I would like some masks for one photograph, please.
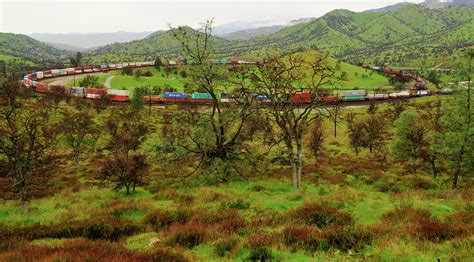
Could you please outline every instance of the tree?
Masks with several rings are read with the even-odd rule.
[[[365,124],[359,121],[358,122],[350,121],[352,122],[348,122],[350,144],[355,152],[357,156],[365,144],[366,139]]]
[[[452,180],[452,188],[457,189],[459,177],[464,176],[471,176],[474,172],[473,165],[474,167],[474,120],[473,122],[474,110],[472,104],[473,97],[472,86],[472,61],[474,57],[474,49],[469,48],[466,53],[466,59],[462,59],[458,65],[460,74],[458,77],[459,80],[468,80],[468,88],[459,90],[452,100],[447,103],[441,121],[442,131],[439,136],[440,145],[438,151],[444,158],[447,163]]]
[[[66,89],[62,86],[54,85],[50,85],[49,94],[48,92],[48,97],[53,101],[55,105],[55,110],[59,105],[59,103],[63,100],[68,98],[68,94],[66,93]]]
[[[385,121],[382,115],[374,114],[371,115],[363,122],[365,126],[364,128],[366,133],[366,141],[365,145],[371,153],[378,147],[382,146],[385,142],[387,134],[386,129],[387,131],[387,126]]]
[[[70,60],[71,65],[75,67],[79,67],[81,65],[81,61],[83,57],[82,53],[81,52],[77,52],[74,57],[71,57]]]
[[[439,80],[438,75],[436,71],[435,70],[431,70],[428,75],[427,77],[427,81],[428,80],[437,86],[441,83],[440,78]]]
[[[320,114],[322,109],[321,105],[317,101],[317,95],[320,87],[333,85],[340,80],[340,75],[338,71],[340,67],[338,62],[335,63],[330,61],[328,54],[314,52],[309,60],[304,58],[297,54],[290,54],[283,56],[270,56],[261,64],[256,66],[256,70],[250,70],[249,75],[252,84],[252,88],[255,93],[265,94],[271,102],[268,110],[265,111],[268,115],[271,122],[277,125],[281,131],[283,140],[289,156],[289,161],[292,168],[292,179],[294,188],[299,188],[301,183],[301,173],[303,165],[303,151],[302,138],[305,131]],[[310,74],[308,78],[305,73]],[[294,86],[297,82],[299,86]]]
[[[411,168],[413,172],[416,172],[419,164],[418,161],[427,158],[429,144],[427,137],[428,127],[417,111],[413,110],[403,111],[398,120],[395,121],[395,131],[392,143],[392,152],[395,160],[407,160],[411,161]]]
[[[95,124],[91,115],[86,111],[75,111],[69,110],[63,112],[63,130],[65,138],[67,144],[71,149],[76,165],[80,160],[81,154],[88,146],[93,145],[96,139],[94,135],[98,130],[95,128]]]
[[[329,118],[330,118],[333,125],[334,131],[333,129],[334,135],[334,137],[337,137],[337,128],[341,121],[343,120],[342,115],[343,110],[341,106],[340,102],[335,102],[331,104],[331,107],[329,111]]]
[[[0,96],[0,160],[6,169],[1,171],[6,173],[11,177],[15,187],[19,191],[22,204],[22,210],[25,214],[29,210],[30,198],[28,190],[28,186],[30,183],[30,177],[43,168],[49,165],[52,161],[53,148],[56,144],[56,139],[58,132],[58,124],[50,118],[52,110],[48,107],[49,103],[41,100],[35,100],[31,101],[25,98],[20,100],[18,98],[24,92],[17,81],[9,81],[2,84]]]
[[[158,57],[155,59],[154,66],[155,68],[160,69],[162,65],[162,62],[160,57]]]
[[[236,164],[244,157],[243,132],[245,126],[254,109],[251,105],[250,96],[240,88],[233,92],[226,90],[228,85],[222,86],[223,81],[233,86],[242,87],[244,80],[239,72],[230,76],[228,71],[212,62],[211,58],[212,52],[212,30],[213,20],[205,21],[199,32],[195,32],[186,27],[180,27],[171,29],[182,50],[182,55],[195,65],[188,70],[188,87],[193,90],[208,93],[212,102],[209,108],[204,109],[200,108],[188,107],[176,112],[180,120],[176,129],[181,129],[183,137],[179,140],[179,147],[186,151],[186,159],[197,159],[197,164],[190,173],[186,174],[185,178],[195,174],[202,166],[206,172],[211,172],[214,167],[219,168],[219,172],[226,175],[217,177],[215,182],[223,182],[228,181],[232,175],[241,175]],[[219,92],[227,92],[235,102],[231,105],[225,105],[220,98]]]
[[[132,101],[131,102],[131,106],[135,109],[143,109],[144,107],[144,101],[143,96],[144,98],[144,93],[146,92],[145,88],[140,87],[136,87],[133,91]]]
[[[111,151],[111,155],[102,163],[101,173],[104,180],[108,180],[115,183],[114,191],[125,187],[127,195],[130,194],[130,190],[135,193],[135,187],[142,182],[144,176],[148,169],[145,155],[141,154],[137,151],[145,138],[148,131],[148,127],[143,120],[140,111],[134,110],[130,108],[118,108],[110,112],[106,124],[106,129],[110,136],[107,148]]]
[[[92,88],[99,87],[99,78],[96,76],[90,75],[88,75],[82,79],[79,83],[80,86],[86,88]]]
[[[324,127],[323,122],[321,118],[318,118],[313,124],[309,134],[310,134],[310,147],[311,151],[316,159],[318,158],[323,150],[323,145],[325,133],[324,135]]]

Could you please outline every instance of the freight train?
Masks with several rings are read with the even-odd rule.
[[[100,99],[105,98],[113,102],[130,102],[130,94],[128,90],[118,90],[97,88],[67,87],[43,83],[37,80],[61,76],[116,70],[126,67],[133,67],[131,68],[153,66],[154,62],[148,61],[146,62],[141,62],[114,64],[95,66],[74,67],[62,69],[54,69],[30,73],[24,76],[23,84],[38,93],[50,93],[56,88],[64,88],[66,94],[74,98],[95,99]],[[392,92],[369,92],[365,90],[339,90],[336,92],[322,92],[315,96],[305,92],[299,92],[292,95],[290,99],[292,103],[299,104],[307,104],[312,103],[316,100],[321,103],[336,103],[341,102],[364,101],[399,99],[440,94],[450,94],[453,90],[447,89],[438,91],[424,90],[418,90],[418,87],[425,84],[424,80],[413,74],[394,69],[375,67],[363,67],[379,72],[394,75],[398,77],[406,77],[415,81],[415,87],[408,91]],[[164,92],[162,96],[144,97],[144,103],[163,104],[201,104],[208,105],[213,103],[213,97],[208,93],[196,93],[188,94],[180,92]],[[271,103],[271,98],[265,94],[251,94],[255,100],[262,104],[266,104]],[[217,99],[224,103],[231,103],[235,100],[232,93],[221,93]],[[215,63],[224,64],[247,64],[251,63],[258,64],[258,61],[252,62],[233,60],[216,60]]]

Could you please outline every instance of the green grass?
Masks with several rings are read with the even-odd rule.
[[[33,62],[26,60],[23,59],[18,57],[12,56],[1,54],[0,55],[0,61],[4,61],[8,63],[9,62],[13,60],[17,60],[22,61],[26,63],[26,65],[31,66],[37,66],[37,64]]]

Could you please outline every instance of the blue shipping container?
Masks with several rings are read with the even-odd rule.
[[[187,97],[186,93],[176,92],[164,92],[164,97],[167,98],[185,98]]]

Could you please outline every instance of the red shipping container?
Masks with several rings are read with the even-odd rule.
[[[144,101],[148,103],[148,102],[155,103],[160,103],[164,101],[162,97],[144,97]]]
[[[336,102],[339,100],[338,97],[334,96],[328,96],[324,97],[318,97],[318,101],[327,103]]]
[[[308,104],[312,103],[311,93],[297,93],[292,95],[292,101],[293,103],[304,104]]]
[[[49,90],[49,86],[47,84],[43,83],[37,83],[36,87],[35,92],[42,93],[47,93]]]
[[[109,95],[109,100],[119,102],[127,102],[129,101],[129,97],[127,96],[113,95]]]
[[[86,88],[85,91],[86,94],[91,94],[104,95],[106,94],[106,90],[101,88]]]

